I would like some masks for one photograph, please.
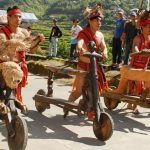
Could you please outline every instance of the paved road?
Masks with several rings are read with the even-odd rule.
[[[52,105],[50,109],[46,110],[43,114],[39,114],[36,110],[32,98],[37,91],[42,88],[45,89],[47,88],[47,79],[42,77],[30,75],[29,78],[29,82],[28,86],[24,89],[23,93],[25,101],[29,108],[29,112],[28,116],[22,116],[26,119],[29,131],[29,137],[28,144],[26,150],[34,150],[32,149],[41,150],[79,150],[77,149],[84,150],[142,150],[140,149],[148,150],[150,147],[150,113],[149,109],[140,108],[141,114],[136,116],[123,108],[125,108],[124,103],[120,104],[118,108],[111,112],[106,110],[113,118],[115,124],[115,128],[112,136],[109,141],[104,142],[98,141],[95,137],[92,130],[92,123],[86,120],[86,118],[80,118],[73,114],[70,114],[66,120],[63,119],[63,112],[61,108],[56,107]],[[54,96],[60,97],[67,98],[71,89],[71,86],[63,86],[58,83],[54,85],[55,92],[54,90]],[[0,137],[0,150],[8,150],[7,142],[6,137],[7,134],[4,126],[0,124],[0,132],[1,130]]]

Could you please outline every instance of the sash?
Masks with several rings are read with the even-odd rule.
[[[91,28],[86,27],[88,28],[86,28],[79,32],[78,37],[79,38],[84,39],[85,44],[88,45],[89,45],[90,42],[93,41],[95,42],[96,46],[97,47],[96,52],[98,52],[98,48],[99,49],[97,41],[94,37],[90,29]],[[96,60],[96,64],[98,77],[99,87],[100,93],[102,93],[104,89],[106,89],[108,87],[105,76],[103,68],[100,66],[99,67],[98,60]],[[91,64],[83,62],[84,61],[79,60],[78,62],[78,66],[84,70],[87,71],[89,71],[90,67]]]

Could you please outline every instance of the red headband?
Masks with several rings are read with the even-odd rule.
[[[146,25],[149,24],[150,24],[150,20],[144,20],[139,22],[139,26],[141,26],[141,27]]]
[[[23,12],[19,9],[13,9],[9,11],[8,10],[7,15],[9,15],[10,16],[16,14],[21,14]]]

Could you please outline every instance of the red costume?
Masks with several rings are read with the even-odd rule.
[[[90,29],[91,28],[86,27],[88,28],[83,29],[80,33],[79,31],[78,38],[79,38],[83,39],[85,44],[88,45],[89,45],[90,42],[93,41],[95,42],[97,49],[96,53],[97,52],[98,54],[99,47],[97,43],[97,41],[94,36]],[[108,87],[107,84],[103,69],[99,66],[98,61],[97,59],[97,71],[98,75],[99,87],[100,92],[101,92],[106,88]],[[90,64],[88,63],[82,62],[84,61],[79,60],[78,62],[78,66],[84,70],[87,71],[89,71],[90,67]]]
[[[15,93],[17,98],[21,103],[22,101],[21,88],[25,86],[27,81],[28,74],[28,70],[27,65],[25,61],[25,51],[21,51],[17,52],[17,55],[19,59],[19,62],[15,62],[19,64],[22,70],[24,75],[22,80],[20,84],[19,82],[19,84],[15,91],[16,91]],[[10,27],[8,26],[4,26],[0,28],[0,31],[4,33],[6,36],[7,40],[11,39],[10,38],[11,32],[12,34]]]
[[[133,55],[131,58],[130,66],[134,67],[132,68],[143,69],[147,69],[147,66],[149,62],[149,56],[139,55]],[[140,33],[139,37],[141,41],[141,42],[140,46],[139,51],[142,51],[144,49],[150,49],[150,36],[148,36],[148,40],[146,42],[143,35],[141,34]],[[138,94],[140,94],[140,96],[145,88],[144,85],[144,82],[140,82],[140,83],[137,88],[135,85],[135,83],[136,82],[132,81],[131,88],[131,92],[132,94],[135,89],[135,87],[138,91]]]

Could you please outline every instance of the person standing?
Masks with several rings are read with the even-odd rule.
[[[134,37],[137,35],[139,30],[138,31],[136,17],[137,16],[135,12],[131,12],[130,15],[130,19],[129,21],[125,23],[125,27],[124,31],[122,35],[122,40],[125,46],[125,48],[124,53],[125,53],[124,57],[124,61],[123,63],[124,65],[128,65],[129,59],[130,54],[132,50],[132,45]]]
[[[12,6],[14,7],[9,7],[7,10],[7,15],[8,25],[0,27],[0,35],[4,37],[8,40],[12,38],[12,35],[17,36],[17,34],[20,38],[24,39],[30,36],[30,33],[26,30],[28,29],[22,28],[20,27],[22,19],[22,12],[20,8],[16,6]],[[17,62],[20,66],[23,72],[23,78],[21,82],[20,82],[18,86],[15,90],[15,94],[17,99],[19,100],[22,105],[22,112],[27,112],[27,107],[28,106],[24,105],[21,91],[22,91],[22,87],[25,87],[27,83],[28,74],[28,70],[25,58],[25,52],[24,50],[22,51],[17,52],[16,57],[17,55]],[[45,39],[43,35],[38,35],[40,42],[43,42],[44,40]],[[4,42],[0,37],[0,43],[2,43]],[[0,60],[1,63],[4,63],[2,62],[4,61]],[[31,49],[30,49],[31,51],[33,50]]]
[[[121,62],[122,64],[122,44],[121,37],[124,30],[124,27],[126,20],[124,17],[124,12],[123,10],[119,10],[117,14],[118,19],[116,21],[116,26],[113,39],[112,43],[113,41],[112,50],[112,66],[116,66],[118,67]]]
[[[58,50],[57,46],[58,42],[58,37],[59,39],[62,35],[62,31],[60,29],[57,25],[57,20],[55,19],[53,19],[53,27],[52,27],[49,39],[50,42],[49,47],[49,57],[56,57],[57,55],[57,50]]]
[[[76,52],[77,38],[78,34],[82,29],[82,27],[77,24],[79,23],[78,19],[73,19],[72,24],[73,22],[73,25],[71,29],[71,41],[70,56],[70,60],[72,60],[76,59]]]

